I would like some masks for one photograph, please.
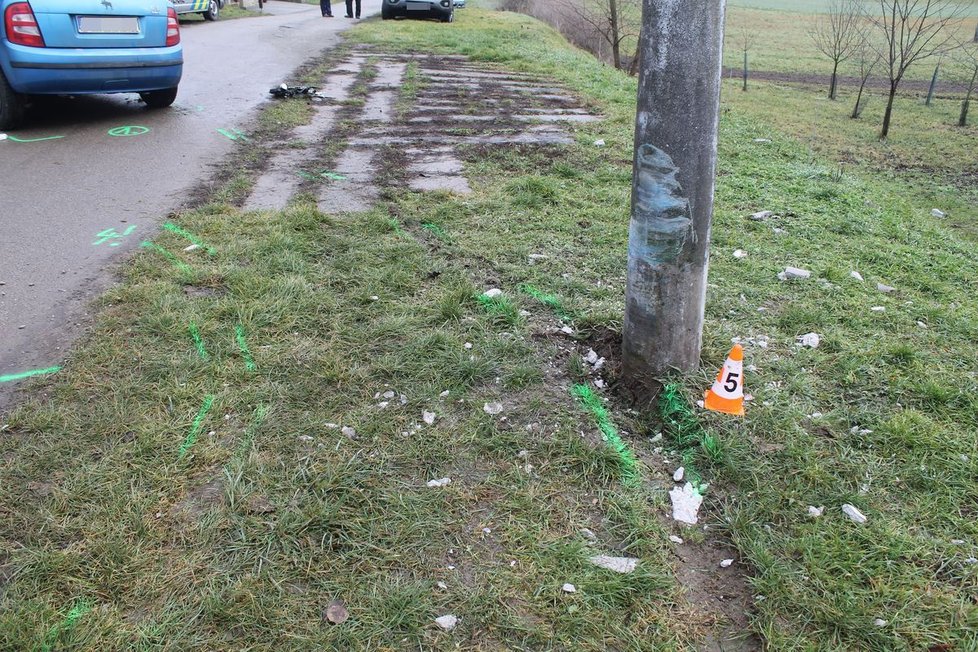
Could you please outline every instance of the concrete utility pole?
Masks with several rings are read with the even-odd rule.
[[[623,346],[623,375],[641,401],[652,401],[660,388],[659,379],[672,370],[691,371],[699,366],[705,303],[708,254],[715,182],[717,137],[725,0],[644,0],[642,31],[639,46],[640,66]]]

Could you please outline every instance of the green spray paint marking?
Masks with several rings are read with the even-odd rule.
[[[32,370],[14,374],[4,375],[0,375],[0,383],[7,382],[11,382],[36,376],[56,373],[63,368],[59,366],[48,367],[50,368]]]
[[[422,228],[426,229],[439,238],[444,240],[448,239],[447,233],[439,226],[435,224],[431,223],[423,223]]]
[[[641,479],[637,460],[634,455],[623,441],[615,428],[606,409],[600,400],[587,385],[577,384],[572,389],[572,393],[594,416],[602,433],[609,444],[619,456],[623,477],[623,484],[629,487],[635,487],[639,485]]]
[[[37,142],[60,139],[64,138],[66,136],[54,136],[37,138],[27,139],[23,139],[13,136],[8,135],[8,139],[15,142],[24,143],[30,143]]]
[[[546,294],[529,284],[521,284],[519,289],[542,303],[550,308],[562,319],[567,320],[571,320],[572,316],[563,306],[559,298],[554,295]]]
[[[164,248],[159,246],[152,242],[144,241],[140,246],[151,250],[161,254],[177,267],[179,269],[184,272],[190,273],[192,270],[189,266],[181,261],[172,253]]]
[[[296,173],[301,177],[310,181],[320,181],[321,179],[317,176],[303,170],[300,170]]]
[[[664,388],[660,398],[659,409],[668,434],[676,441],[680,448],[687,477],[694,487],[700,487],[703,479],[695,467],[697,448],[701,448],[709,460],[715,463],[722,460],[723,454],[719,441],[715,436],[705,431],[696,417],[694,412],[681,393],[681,385],[673,383]]]
[[[198,328],[195,323],[191,322],[189,326],[189,330],[196,349],[201,359],[207,361],[209,357],[205,347]]]
[[[215,255],[215,248],[205,244],[200,238],[176,225],[168,222],[162,225],[163,228],[169,231],[185,238],[194,244],[206,250],[211,255]]]
[[[204,400],[197,415],[194,420],[190,431],[180,446],[178,457],[182,459],[195,442],[200,432],[203,421],[211,407],[215,399],[214,395],[207,395]]]
[[[114,228],[107,229],[95,235],[96,239],[92,244],[94,246],[101,245],[109,240],[118,239],[128,236],[137,228],[136,225],[131,225],[121,234],[117,233]],[[121,242],[111,242],[108,246],[119,246]]]
[[[238,345],[245,360],[245,365],[248,371],[253,371],[256,369],[256,364],[253,359],[245,339],[245,332],[242,324],[238,324],[236,327],[236,338]]]
[[[340,181],[346,180],[347,177],[343,175],[329,171],[320,171],[320,176],[330,179]]]
[[[43,652],[51,652],[60,637],[64,633],[73,629],[77,622],[82,617],[93,608],[85,599],[78,600],[61,622],[48,633],[43,644],[39,649]]]
[[[243,132],[238,129],[234,128],[228,129],[217,129],[217,132],[233,141],[242,140],[248,141],[249,139]]]

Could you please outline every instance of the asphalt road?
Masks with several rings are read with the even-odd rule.
[[[0,140],[0,381],[6,376],[62,364],[72,340],[83,330],[88,302],[113,282],[112,268],[156,232],[167,213],[180,207],[236,143],[218,130],[246,129],[257,106],[268,99],[268,89],[286,80],[299,65],[339,42],[338,34],[355,22],[344,18],[343,0],[333,2],[334,18],[322,18],[318,6],[273,1],[266,3],[263,17],[181,25],[186,62],[178,98],[170,110],[147,110],[134,94],[54,99],[35,108],[27,127],[9,134],[23,140],[59,137],[31,142]],[[0,382],[0,407],[10,400],[11,390],[19,381]],[[364,17],[379,11],[380,0],[363,0]]]

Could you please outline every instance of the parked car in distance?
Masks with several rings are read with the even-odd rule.
[[[224,0],[168,0],[170,4],[175,10],[178,15],[194,13],[200,13],[206,21],[214,21],[218,19],[220,11],[224,5]]]
[[[0,130],[12,129],[22,122],[31,95],[65,95],[115,93],[138,93],[144,102],[152,108],[163,108],[173,103],[182,74],[183,58],[179,24],[175,10],[161,0],[0,0],[0,13],[3,17],[3,30],[0,34]]]
[[[453,0],[454,7],[459,8],[465,8],[466,4],[466,0]]]
[[[392,19],[396,17],[421,18],[434,18],[446,22],[454,22],[454,11],[453,0],[382,0],[381,14],[383,19]]]

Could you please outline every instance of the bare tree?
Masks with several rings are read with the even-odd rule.
[[[827,12],[818,18],[810,35],[817,49],[823,54],[832,60],[833,64],[829,93],[829,99],[836,99],[839,66],[856,54],[862,41],[862,6],[859,0],[830,0]]]
[[[955,39],[954,28],[960,21],[964,6],[956,0],[878,0],[881,14],[873,20],[882,36],[881,58],[888,72],[889,94],[880,134],[880,140],[886,139],[889,133],[894,101],[897,90],[908,68],[915,63],[936,55],[946,53],[958,45]]]
[[[619,69],[623,69],[622,45],[630,39],[637,42],[640,27],[634,19],[641,16],[641,8],[638,0],[564,0],[563,5],[571,11],[611,48],[612,64]]]
[[[874,70],[879,64],[882,58],[877,48],[873,47],[869,39],[869,34],[863,31],[863,37],[856,55],[859,67],[860,84],[855,104],[852,112],[850,116],[851,119],[858,119],[860,116],[864,107],[864,102],[862,101],[864,90],[868,81]]]
[[[978,46],[970,46],[972,47],[963,48],[960,56],[960,60],[964,68],[971,76],[965,97],[963,101],[959,118],[958,126],[963,127],[967,126],[969,108],[971,99],[978,82]]]
[[[748,56],[749,52],[753,47],[755,39],[755,34],[751,30],[748,25],[744,24],[739,30],[737,38],[738,47],[743,53],[743,80],[742,89],[745,93],[748,89],[748,73],[749,69],[748,60]]]

